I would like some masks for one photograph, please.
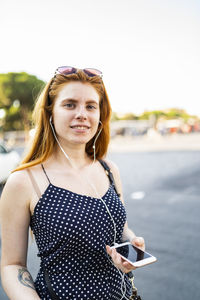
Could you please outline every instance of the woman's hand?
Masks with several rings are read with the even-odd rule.
[[[111,249],[111,247],[107,245],[106,244],[106,249],[108,254],[110,255],[115,266],[121,270],[122,272],[127,273],[128,273],[133,270],[136,269],[134,266],[122,258],[120,254],[118,253],[117,252],[115,248]]]
[[[111,249],[111,247],[107,245],[106,246],[106,250],[109,255],[110,255],[115,266],[121,270],[121,271],[125,273],[129,273],[131,271],[136,269],[136,267],[135,267],[131,264],[122,258],[122,256],[118,253],[117,252],[115,248]],[[131,242],[131,244],[143,250],[144,252],[145,248],[145,243],[143,238],[141,237],[135,237]]]
[[[139,248],[144,251],[145,251],[145,242],[143,237],[136,237],[131,240],[131,244]]]

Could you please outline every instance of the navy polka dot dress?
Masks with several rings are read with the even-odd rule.
[[[122,296],[121,288],[122,282],[121,276],[119,272],[109,260],[105,246],[108,245],[113,245],[114,233],[113,223],[104,205],[100,199],[88,196],[77,194],[68,190],[52,185],[45,171],[49,184],[47,188],[39,200],[31,217],[30,226],[34,233],[39,252],[38,255],[41,259],[40,269],[35,282],[35,287],[38,294],[42,300],[51,299],[45,280],[44,273],[45,268],[48,272],[50,281],[53,289],[59,298],[65,300],[102,300],[107,299],[120,300]],[[124,207],[115,190],[114,183],[111,183],[108,190],[102,198],[106,203],[115,222],[117,234],[116,242],[120,244],[122,236],[123,228],[126,221],[126,212]],[[126,285],[126,297],[130,297],[131,293],[131,285],[126,273],[124,277]]]

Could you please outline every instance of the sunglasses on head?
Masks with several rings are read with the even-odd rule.
[[[55,74],[68,75],[72,74],[77,73],[78,69],[74,67],[68,66],[62,66],[57,68]],[[101,79],[103,76],[103,75],[101,71],[93,68],[85,68],[83,69],[79,69],[81,70],[87,75],[90,77],[99,76]]]

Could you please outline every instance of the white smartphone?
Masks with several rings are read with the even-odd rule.
[[[129,242],[124,242],[126,243],[119,244],[115,246],[112,246],[111,249],[115,248],[116,250],[122,257],[124,259],[137,268],[140,267],[150,264],[157,261],[156,257],[134,246]]]

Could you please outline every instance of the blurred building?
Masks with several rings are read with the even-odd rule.
[[[111,137],[118,136],[116,135],[127,136],[141,136],[146,134],[151,130],[149,129],[153,129],[162,135],[169,134],[178,133],[182,133],[187,134],[193,132],[200,132],[200,122],[195,119],[190,118],[187,122],[180,118],[167,120],[165,119],[155,120],[151,118],[149,119],[151,120],[120,120],[111,122]]]
[[[148,131],[152,126],[152,121],[148,120],[119,120],[121,121],[117,121],[111,122],[111,137],[118,135],[127,136],[125,135],[134,136],[143,135],[147,133]]]

